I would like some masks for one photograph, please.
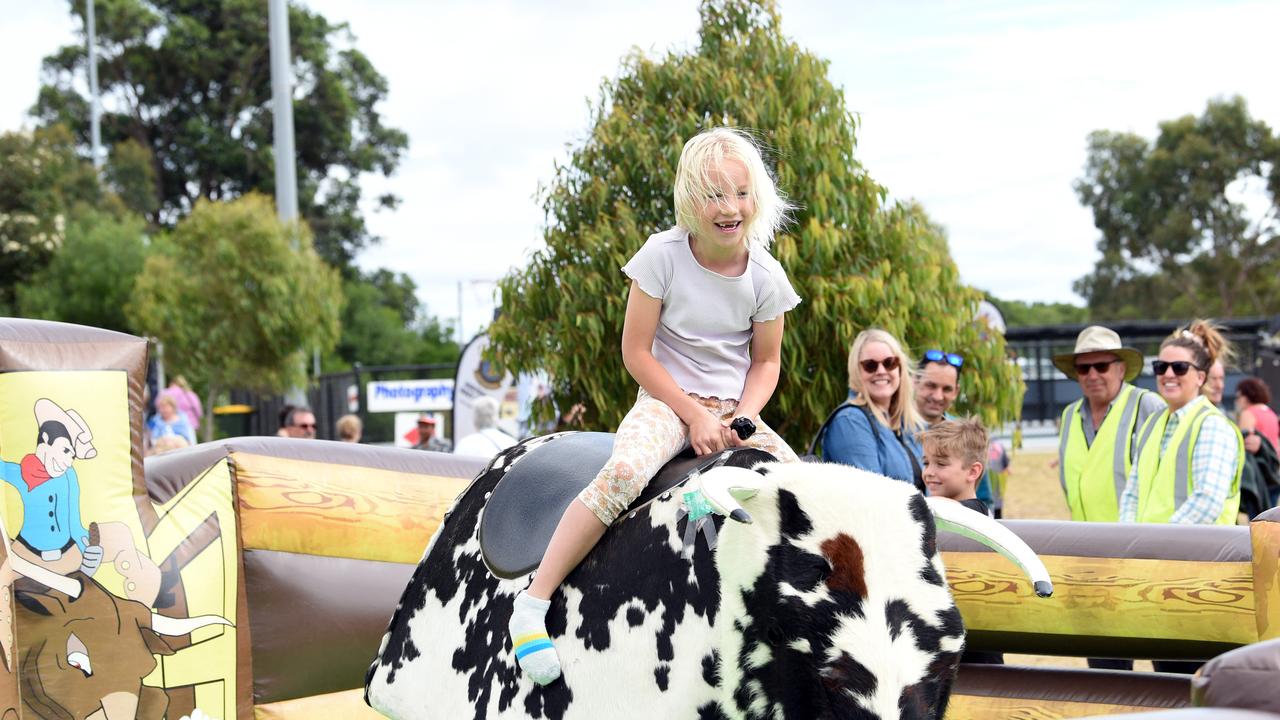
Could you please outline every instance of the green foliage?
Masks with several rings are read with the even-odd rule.
[[[140,217],[128,215],[118,217],[104,212],[89,211],[76,215],[66,229],[65,240],[48,265],[17,286],[18,307],[22,316],[54,320],[129,332],[134,332],[125,315],[124,308],[132,293],[135,280],[142,269],[146,250],[144,235],[145,224]]]
[[[1243,99],[1212,100],[1199,118],[1189,115],[1162,123],[1154,143],[1134,134],[1099,131],[1091,133],[1085,175],[1074,185],[1081,202],[1092,210],[1102,256],[1092,273],[1076,281],[1075,290],[1087,299],[1091,316],[1100,320],[1123,318],[1171,318],[1271,314],[1280,303],[1280,240],[1280,140],[1263,121],[1252,118]],[[1247,206],[1229,191],[1250,184],[1265,200],[1265,214],[1250,220]]]
[[[280,223],[270,198],[252,193],[234,201],[221,203],[203,201],[167,235],[158,239],[139,276],[127,312],[133,327],[164,342],[167,370],[207,389],[209,399],[232,387],[275,393],[304,382],[304,363],[314,349],[329,350],[337,339],[342,287],[337,272],[326,265],[313,250],[306,225]]]
[[[157,182],[154,156],[149,149],[131,138],[116,144],[105,167],[106,182],[129,210],[143,217],[154,216],[160,208],[160,204],[157,192]]]
[[[325,370],[345,369],[358,361],[365,366],[452,362],[458,358],[459,350],[449,327],[440,323],[434,318],[424,316],[414,282],[407,276],[383,269],[345,279],[343,284],[345,301],[342,314],[343,332],[333,354],[325,359]]]
[[[618,78],[603,83],[589,135],[542,193],[546,217],[545,248],[501,282],[503,313],[491,328],[494,356],[516,372],[546,370],[554,377],[554,401],[561,408],[586,400],[591,426],[614,427],[634,400],[635,384],[622,365],[619,348],[628,284],[619,269],[650,235],[674,223],[671,190],[680,149],[686,139],[709,126],[730,125],[754,129],[770,149],[765,160],[775,171],[779,186],[800,206],[793,226],[776,240],[773,250],[805,302],[786,316],[782,378],[764,417],[795,446],[804,446],[830,410],[846,396],[848,347],[859,330],[876,324],[898,334],[916,351],[937,346],[964,353],[975,372],[967,372],[962,410],[981,412],[988,423],[1017,415],[1023,386],[1017,370],[1006,361],[1003,341],[972,322],[982,294],[961,284],[944,235],[914,204],[884,206],[885,189],[872,180],[854,157],[856,122],[827,73],[827,63],[784,37],[772,2],[718,0],[701,3],[701,44],[693,53],[673,52],[654,60],[636,51],[625,59]]]
[[[72,135],[64,126],[55,125],[30,132],[11,132],[0,135],[0,312],[13,312],[16,289],[29,283],[33,274],[48,264],[64,241],[69,215],[79,206],[106,206],[110,201],[104,194],[92,167],[77,155]]]
[[[1026,302],[1014,300],[1001,300],[987,293],[985,298],[996,305],[1001,312],[1008,328],[1083,323],[1089,321],[1089,312],[1087,308],[1067,303]]]
[[[107,102],[102,121],[103,141],[110,146],[131,139],[152,153],[153,176],[140,175],[139,154],[131,151],[119,159],[126,203],[147,213],[152,222],[168,226],[191,210],[200,198],[224,201],[252,191],[274,192],[271,98],[266,2],[251,0],[192,2],[185,0],[110,0],[96,5],[100,87]],[[359,249],[372,242],[360,209],[359,176],[370,171],[390,175],[408,144],[405,133],[385,126],[376,108],[387,93],[386,81],[357,49],[346,25],[334,23],[296,3],[288,8],[295,80],[294,101],[300,212],[314,230],[316,247],[327,261],[345,270]],[[63,122],[75,129],[82,146],[88,143],[89,104],[74,81],[84,76],[86,53],[83,39],[44,59],[45,82],[33,112],[45,123]],[[150,187],[158,194],[150,203],[132,191]],[[73,13],[83,16],[83,0],[70,0]],[[394,205],[394,198],[380,198],[382,205]]]

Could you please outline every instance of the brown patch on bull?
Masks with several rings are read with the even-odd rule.
[[[833,568],[826,581],[829,590],[852,593],[860,597],[867,597],[864,558],[861,548],[851,536],[841,533],[823,542],[819,547]]]

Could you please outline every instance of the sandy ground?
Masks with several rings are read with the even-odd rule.
[[[1047,519],[1066,520],[1070,518],[1056,470],[1050,463],[1056,459],[1056,452],[1035,450],[1037,451],[1019,451],[1014,454],[1010,466],[1011,472],[1006,489],[1004,517],[1010,519]],[[1010,654],[1005,656],[1008,664],[1068,667],[1086,667],[1085,659],[1078,658],[1022,655]],[[1135,669],[1148,671],[1152,669],[1149,661],[1137,661]]]

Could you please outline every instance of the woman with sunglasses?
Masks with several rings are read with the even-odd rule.
[[[1136,459],[1121,500],[1120,522],[1207,524],[1236,525],[1240,496],[1240,482],[1244,459],[1244,442],[1233,424],[1201,391],[1213,362],[1229,353],[1229,345],[1218,329],[1208,322],[1199,319],[1186,328],[1177,330],[1162,343],[1157,360],[1152,363],[1158,391],[1169,407],[1147,419],[1138,436]]]
[[[912,380],[914,365],[897,339],[885,330],[874,328],[861,332],[852,344],[849,357],[849,397],[828,419],[815,442],[822,445],[823,460],[850,465],[922,487],[920,449],[914,435],[923,427],[914,398]]]

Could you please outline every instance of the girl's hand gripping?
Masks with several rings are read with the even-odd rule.
[[[724,428],[717,417],[708,412],[703,412],[690,425],[690,443],[695,453],[700,456],[721,451],[726,448],[726,439],[723,432]]]

